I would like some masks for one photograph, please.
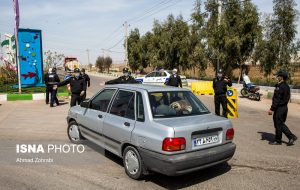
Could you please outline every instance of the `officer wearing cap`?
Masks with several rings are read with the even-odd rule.
[[[283,70],[279,70],[276,75],[278,82],[275,86],[274,94],[272,100],[272,104],[268,114],[271,115],[273,114],[273,119],[275,130],[275,141],[270,143],[272,145],[281,145],[282,143],[282,133],[284,133],[289,140],[287,144],[289,146],[293,145],[297,138],[289,129],[286,125],[285,123],[287,116],[288,110],[288,106],[287,106],[290,99],[290,88],[286,82],[286,81],[288,77],[288,73]]]
[[[130,77],[130,72],[128,68],[126,66],[123,70],[123,76],[117,78],[112,80],[108,81],[105,82],[105,85],[110,84],[128,84],[139,83],[139,82],[135,80],[131,75]]]
[[[44,80],[46,87],[46,104],[49,104],[49,98],[50,92],[50,88],[52,88],[52,87],[49,83],[49,75],[52,74],[52,68],[49,68],[48,71],[44,76]]]
[[[215,77],[213,80],[213,87],[215,95],[214,96],[215,110],[215,114],[220,116],[220,104],[221,104],[223,109],[222,116],[226,118],[227,118],[227,99],[226,95],[227,91],[227,86],[232,86],[232,82],[225,76],[221,68],[217,73],[216,79]]]
[[[177,73],[177,69],[174,68],[172,71],[172,74],[169,79],[165,84],[169,86],[180,87],[182,88],[182,82],[180,77]]]
[[[81,70],[81,77],[85,80],[87,88],[88,87],[90,87],[90,79],[89,75],[85,73],[85,69],[83,67]],[[86,97],[86,92],[83,96],[83,101]]]
[[[86,91],[86,83],[85,79],[81,77],[80,73],[80,69],[79,68],[75,68],[74,71],[74,76],[69,78],[66,80],[58,84],[58,86],[63,86],[69,84],[70,84],[71,92],[71,100],[70,105],[71,107],[76,105],[76,102],[79,106],[83,98],[81,97],[83,97]]]
[[[56,73],[56,68],[52,68],[51,71],[51,73],[48,73],[45,77],[45,81],[48,92],[49,94],[50,92],[50,107],[53,107],[55,102],[58,107],[59,103],[57,97],[57,86],[56,86],[60,81],[59,77]],[[46,105],[47,103],[47,97],[46,98]],[[47,96],[47,92],[46,91],[46,96]],[[50,72],[50,69],[49,70]]]

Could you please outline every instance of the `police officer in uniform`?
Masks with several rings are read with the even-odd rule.
[[[213,80],[213,87],[215,95],[214,96],[215,110],[215,114],[220,116],[220,104],[222,105],[223,111],[222,116],[226,118],[227,118],[227,99],[226,95],[227,91],[227,86],[231,87],[232,86],[232,82],[224,75],[222,69],[220,69],[217,73],[216,79],[215,77]]]
[[[181,79],[179,75],[177,75],[177,69],[173,69],[172,72],[172,76],[171,74],[170,78],[165,84],[169,86],[180,87],[182,88],[182,83]]]
[[[54,107],[54,104],[55,102],[58,107],[59,103],[57,97],[57,85],[60,81],[59,77],[56,73],[56,68],[52,68],[52,72],[46,76],[45,81],[47,81],[47,86],[50,93],[50,107]]]
[[[71,107],[76,106],[76,102],[79,106],[82,100],[82,96],[83,97],[86,91],[86,83],[85,79],[81,77],[80,70],[79,68],[75,68],[74,71],[74,77],[71,77],[64,81],[58,84],[58,86],[63,86],[69,84],[70,84],[71,92],[71,100],[70,105]]]
[[[281,70],[277,72],[277,78],[278,82],[275,86],[274,94],[272,100],[272,105],[268,113],[270,115],[274,114],[273,115],[273,119],[275,130],[275,140],[274,142],[270,142],[271,145],[281,145],[282,143],[282,133],[284,133],[289,140],[287,144],[287,146],[292,146],[297,139],[297,138],[289,129],[286,125],[285,123],[287,116],[288,110],[288,106],[287,106],[290,99],[290,89],[286,81],[288,77],[288,73],[285,71]]]
[[[130,73],[128,68],[124,68],[123,71],[123,76],[117,78],[112,80],[108,81],[105,82],[105,85],[110,84],[128,84],[139,83],[139,82],[135,80],[131,75],[130,77]]]
[[[85,73],[85,69],[83,67],[81,70],[81,76],[86,82],[86,86],[89,87],[90,87],[90,79],[89,75]],[[85,93],[82,98],[84,101],[86,97],[86,93]]]
[[[53,73],[52,72],[52,68],[49,68],[48,72],[44,75],[44,80],[46,87],[45,91],[46,89],[46,104],[49,104],[49,98],[50,92],[50,88],[52,88],[50,84],[48,83],[49,81],[49,74]]]

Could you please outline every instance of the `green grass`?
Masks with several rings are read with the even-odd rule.
[[[32,94],[9,94],[7,95],[7,99],[8,101],[23,100],[32,100]]]
[[[0,94],[16,94],[18,93],[18,89],[16,88],[12,88],[12,85],[14,84],[2,84],[4,85],[0,85]],[[22,94],[26,94],[41,93],[45,93],[45,87],[29,87],[27,88],[22,88]],[[65,86],[63,86],[58,88],[58,93],[68,93],[67,87]]]

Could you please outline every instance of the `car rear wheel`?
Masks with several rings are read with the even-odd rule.
[[[123,163],[125,170],[126,173],[130,178],[135,179],[140,179],[144,176],[143,171],[144,165],[141,158],[139,153],[136,148],[135,148],[131,146],[127,146],[123,152]]]
[[[68,130],[67,128],[68,137],[71,142],[75,144],[80,144],[82,142],[83,138],[81,135],[81,134],[79,130],[78,123],[77,125],[76,121],[71,121],[70,123],[69,121]]]

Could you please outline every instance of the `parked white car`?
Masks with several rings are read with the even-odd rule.
[[[172,75],[172,71],[170,70],[162,70],[158,71],[154,71],[150,73],[145,76],[141,77],[137,77],[134,79],[144,84],[161,85],[162,85],[167,81],[168,81],[171,75]],[[186,76],[182,75],[178,75],[181,77],[183,87],[184,86],[188,86],[188,82],[187,81]]]

